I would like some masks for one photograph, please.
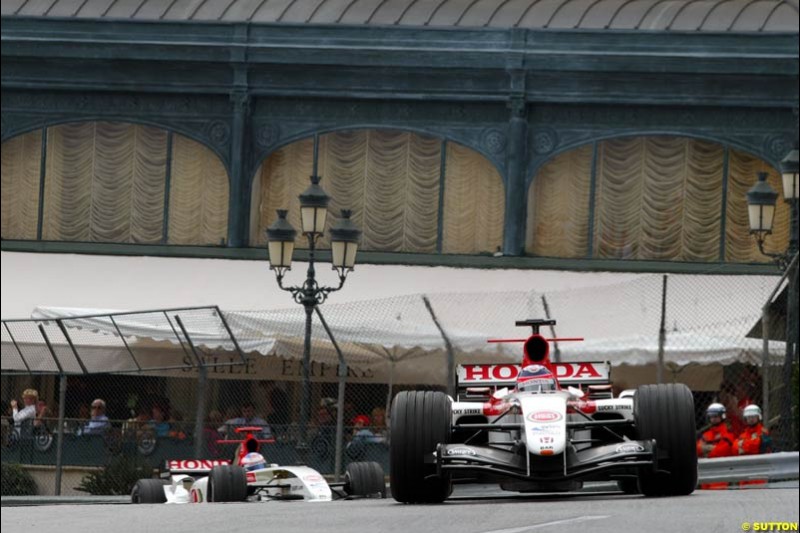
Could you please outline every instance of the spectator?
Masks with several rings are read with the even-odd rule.
[[[254,404],[250,401],[247,401],[242,404],[241,416],[228,419],[223,425],[218,428],[218,432],[225,435],[229,438],[232,437],[235,427],[258,427],[262,428],[258,437],[262,439],[268,439],[272,438],[272,432],[270,426],[263,418],[256,416]]]
[[[86,435],[99,434],[103,434],[109,427],[109,420],[105,413],[106,411],[106,404],[104,400],[98,398],[93,401],[91,405],[91,417],[82,430],[82,434]]]
[[[152,417],[150,421],[150,425],[157,437],[165,437],[169,436],[170,428],[170,424],[167,419],[167,415],[163,407],[158,404],[154,404],[151,409],[151,413]]]
[[[48,419],[52,416],[51,412],[45,401],[39,400],[36,405],[36,416],[34,422],[34,426],[46,428]]]
[[[213,410],[208,413],[208,415],[205,426],[203,430],[203,434],[207,452],[210,457],[215,458],[220,457],[220,452],[217,441],[219,440],[221,436],[217,429],[223,422],[222,414],[218,410]]]
[[[285,431],[286,427],[290,422],[290,404],[288,396],[285,390],[270,381],[265,392],[269,402],[270,408],[270,412],[266,418],[267,421],[276,432],[281,432]]]
[[[180,439],[186,439],[186,434],[183,427],[183,414],[177,410],[173,410],[170,419],[169,417],[170,431],[168,432],[168,436],[173,438]]]
[[[36,416],[36,407],[38,399],[38,392],[34,389],[26,389],[23,393],[23,402],[24,406],[20,411],[16,400],[11,400],[10,405],[12,409],[12,416],[14,421],[15,431],[21,436],[32,431],[33,426]]]
[[[385,409],[381,407],[375,407],[371,412],[372,430],[376,439],[376,442],[386,442],[388,439],[388,432],[385,413]]]
[[[123,427],[123,433],[125,437],[135,439],[139,437],[144,429],[148,426],[148,422],[150,418],[150,414],[146,408],[142,406],[140,406],[137,411],[135,416],[126,421]]]
[[[697,442],[697,451],[698,457],[707,458],[724,457],[733,455],[733,436],[730,432],[725,422],[726,414],[726,409],[721,403],[711,403],[707,409],[706,413],[709,424],[708,429],[703,432],[700,438]],[[727,482],[701,483],[701,489],[724,489],[728,487]]]
[[[363,414],[359,414],[353,418],[351,423],[353,428],[353,435],[352,440],[357,441],[359,440],[365,443],[371,443],[382,442],[382,439],[376,436],[370,427],[371,421],[369,416]]]

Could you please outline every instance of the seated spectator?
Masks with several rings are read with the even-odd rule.
[[[143,431],[148,427],[148,422],[150,418],[150,412],[144,407],[139,407],[136,415],[125,422],[123,426],[123,435],[127,438],[135,439],[139,437]]]
[[[105,413],[106,411],[106,404],[104,400],[100,399],[95,399],[91,405],[91,417],[87,423],[83,426],[82,434],[86,435],[97,434],[103,434],[110,426],[109,420]]]
[[[269,439],[273,437],[271,429],[267,422],[263,418],[256,416],[254,404],[249,401],[245,401],[242,406],[242,416],[228,419],[223,425],[218,428],[218,432],[224,435],[228,438],[232,438],[235,434],[235,427],[261,427],[262,429],[260,433],[257,437],[261,439]]]
[[[376,438],[376,442],[384,442],[388,441],[388,431],[385,413],[385,409],[381,407],[376,407],[371,411],[372,430]]]
[[[11,400],[10,404],[12,411],[12,417],[14,421],[15,431],[21,436],[26,433],[30,436],[36,416],[36,406],[38,399],[38,392],[34,389],[26,389],[23,393],[23,401],[24,407],[18,410],[18,404],[16,400]]]
[[[183,416],[181,412],[177,410],[173,410],[170,418],[169,419],[170,429],[167,436],[174,438],[179,439],[186,439],[186,433],[183,427]]]
[[[152,406],[151,412],[152,416],[150,421],[150,425],[157,437],[165,437],[169,436],[170,430],[170,424],[167,419],[168,418],[162,406],[156,404]]]
[[[352,441],[361,441],[365,443],[374,443],[383,442],[382,437],[376,436],[370,427],[371,422],[369,416],[361,414],[353,418],[352,422],[353,432]]]
[[[52,415],[50,410],[45,401],[39,400],[36,407],[36,415],[34,423],[34,426],[39,427],[46,427],[47,423],[47,419],[51,418]]]

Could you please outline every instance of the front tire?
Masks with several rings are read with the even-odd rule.
[[[442,392],[424,391],[405,391],[398,394],[394,400],[391,413],[390,470],[390,480],[392,495],[398,502],[409,503],[440,503],[448,497],[452,488],[450,475],[443,472],[441,476],[436,476],[436,465],[426,461],[436,451],[437,445],[450,443],[452,419],[452,410],[450,398]]]
[[[131,502],[135,504],[166,503],[166,496],[164,489],[166,482],[156,479],[149,478],[147,479],[141,479],[136,482],[131,493]]]
[[[355,462],[348,464],[345,474],[345,492],[349,495],[365,497],[378,495],[382,498],[386,498],[386,488],[384,472],[380,464],[373,462]]]
[[[208,502],[231,502],[246,501],[248,494],[248,489],[245,470],[242,467],[234,465],[219,465],[213,467],[209,476],[208,489],[209,493],[208,498]]]
[[[693,397],[688,387],[682,384],[659,384],[639,386],[634,399],[634,415],[637,439],[642,440],[655,439],[658,458],[658,472],[652,471],[641,472],[639,480],[639,488],[644,496],[671,496],[692,494],[697,484],[697,458],[695,446],[695,417]]]

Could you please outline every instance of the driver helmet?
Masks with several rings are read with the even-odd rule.
[[[707,419],[709,419],[714,416],[717,416],[721,418],[721,420],[725,420],[726,416],[726,410],[725,406],[720,403],[711,403],[707,409],[706,413]]]
[[[245,455],[241,460],[241,466],[247,471],[251,471],[263,469],[267,467],[266,459],[259,453],[255,452],[252,452]]]
[[[745,407],[743,411],[743,417],[748,425],[754,425],[762,420],[762,412],[759,406],[754,404],[750,404]]]
[[[552,372],[545,366],[535,364],[524,367],[520,372],[517,378],[517,390],[529,392],[549,392],[558,390],[557,382]]]

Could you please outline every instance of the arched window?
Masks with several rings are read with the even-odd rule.
[[[458,144],[427,136],[397,130],[353,130],[322,135],[319,139],[318,172],[323,178],[321,185],[332,198],[330,212],[336,217],[342,208],[353,209],[353,220],[363,229],[361,249],[374,251],[428,253],[442,252],[471,254],[495,251],[502,243],[504,196],[502,180],[496,170],[483,156]],[[257,173],[253,191],[251,246],[264,246],[265,230],[274,220],[276,209],[289,209],[289,220],[296,227],[300,228],[298,195],[308,186],[313,167],[313,139],[305,139],[282,148],[266,159]],[[446,150],[444,173],[442,167],[442,147]],[[297,246],[306,247],[304,239],[298,237]]]
[[[2,235],[4,239],[120,243],[218,245],[224,242],[227,232],[228,200],[228,178],[220,159],[203,145],[182,136],[154,127],[117,122],[81,122],[55,126],[20,136],[2,143]]]
[[[761,160],[716,143],[681,137],[658,136],[609,139],[596,144],[596,159],[591,144],[557,156],[543,166],[535,178],[529,194],[527,252],[533,255],[557,257],[584,257],[704,262],[723,261],[739,262],[768,261],[759,251],[748,232],[746,192],[755,182],[757,171],[770,172],[770,184],[780,190],[780,175]],[[780,201],[776,214],[774,235],[769,244],[776,249],[784,249],[788,240],[788,215],[783,212],[787,209]],[[725,250],[720,258],[720,246]]]

